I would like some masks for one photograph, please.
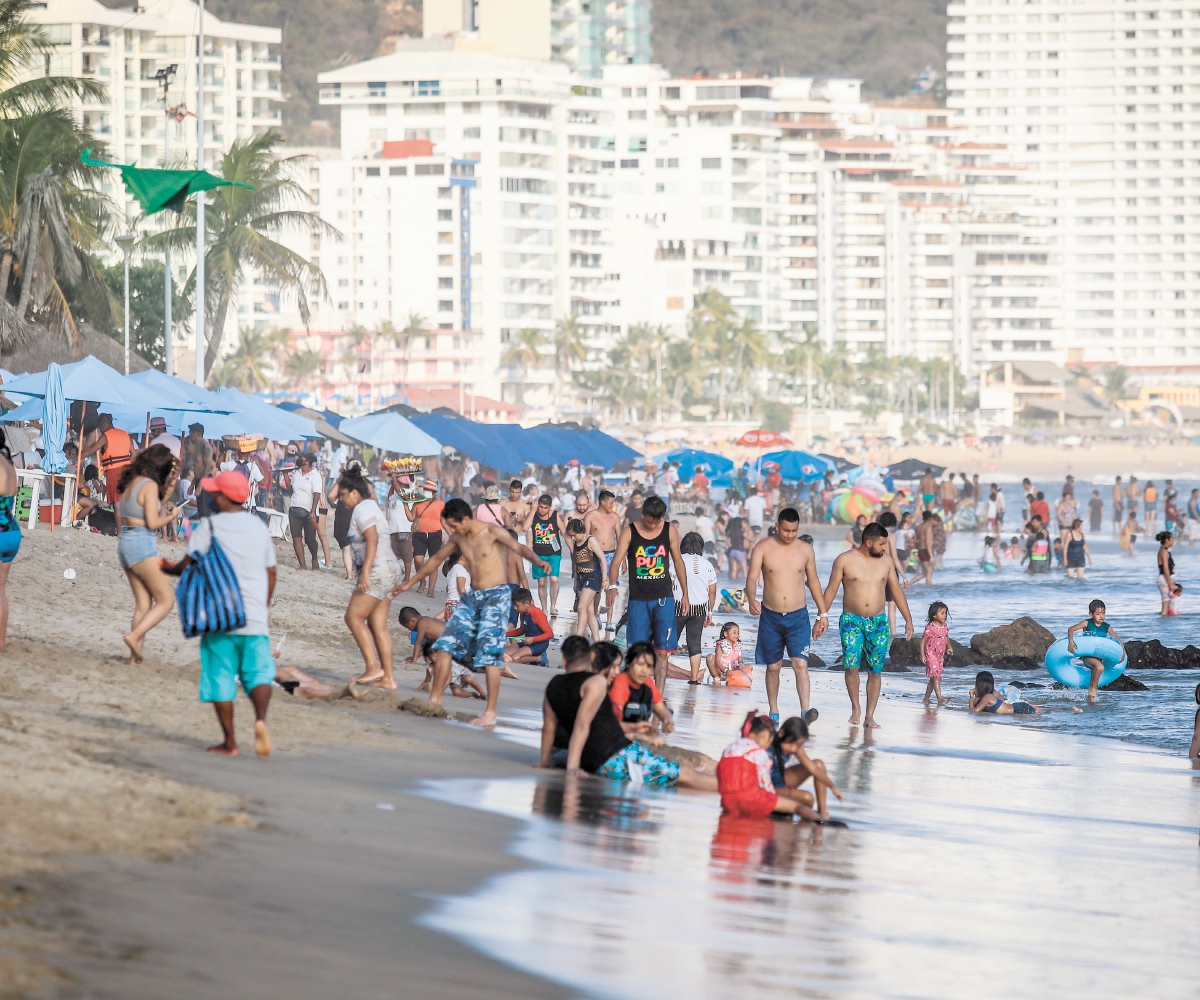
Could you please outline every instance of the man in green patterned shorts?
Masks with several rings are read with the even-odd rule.
[[[873,718],[881,690],[881,676],[891,637],[885,604],[890,595],[905,619],[907,639],[913,637],[913,622],[903,589],[896,575],[893,560],[883,558],[888,554],[887,530],[877,522],[864,527],[861,545],[835,558],[824,596],[825,605],[830,608],[839,588],[844,587],[842,610],[839,622],[845,680],[852,708],[850,725],[860,724],[860,666],[865,658],[868,669],[865,725],[869,728],[880,728]]]

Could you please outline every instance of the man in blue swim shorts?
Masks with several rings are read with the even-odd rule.
[[[828,618],[811,545],[798,539],[800,520],[796,509],[789,507],[779,511],[775,536],[767,536],[756,543],[750,557],[746,587],[750,613],[760,616],[756,660],[767,665],[765,684],[771,717],[779,722],[778,695],[782,663],[785,651],[791,660],[802,710],[808,712],[810,696],[808,658],[812,641],[820,638],[827,629]],[[805,584],[818,609],[816,625],[810,630]],[[763,579],[762,604],[757,600],[757,586],[760,573]]]
[[[845,680],[852,708],[850,723],[855,726],[861,722],[860,693],[860,668],[865,657],[868,669],[865,725],[869,728],[880,728],[873,718],[881,690],[881,676],[890,641],[890,631],[887,620],[886,602],[889,598],[895,602],[906,622],[905,638],[912,639],[914,628],[910,610],[892,560],[888,558],[888,531],[877,522],[864,527],[861,545],[835,558],[824,598],[827,607],[831,605],[839,589],[844,587],[841,616],[839,620]]]

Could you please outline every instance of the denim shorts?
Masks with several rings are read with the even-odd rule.
[[[156,532],[140,525],[126,525],[121,528],[117,551],[120,564],[123,568],[127,569],[144,560],[158,557]]]

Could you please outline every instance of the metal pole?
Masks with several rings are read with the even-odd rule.
[[[954,370],[955,361],[952,353],[950,361],[948,389],[948,427],[951,432],[955,431],[954,412],[954,387],[955,383]]]
[[[129,376],[130,364],[130,332],[129,309],[130,305],[129,286],[129,250],[126,249],[124,255],[124,374]]]
[[[164,339],[164,370],[166,374],[173,375],[173,300],[170,246],[166,246],[164,255],[165,271]],[[170,125],[174,119],[172,115],[166,114],[164,145],[164,167],[169,167],[170,135]],[[164,105],[166,102],[166,91],[164,87]]]
[[[196,232],[197,248],[196,281],[195,354],[195,384],[202,386],[205,380],[205,199],[204,192],[198,192],[196,198]],[[204,32],[205,0],[199,0],[198,42],[197,57],[197,84],[198,96],[197,119],[197,167],[202,170],[206,168],[204,152],[204,120],[205,112],[204,89],[204,54],[205,36]]]
[[[806,402],[806,446],[811,448],[812,444],[812,409],[811,404],[812,382],[811,349],[806,354],[807,383]]]

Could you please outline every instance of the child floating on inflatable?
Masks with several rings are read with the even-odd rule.
[[[1105,621],[1106,607],[1102,600],[1096,599],[1089,604],[1089,618],[1070,627],[1067,632],[1068,653],[1076,654],[1075,634],[1082,630],[1085,636],[1105,637],[1113,640],[1121,646],[1122,659],[1127,658],[1127,651],[1115,630]],[[1098,687],[1101,675],[1108,666],[1096,656],[1082,656],[1082,660],[1091,673],[1088,691],[1088,701],[1094,703],[1098,698]]]

